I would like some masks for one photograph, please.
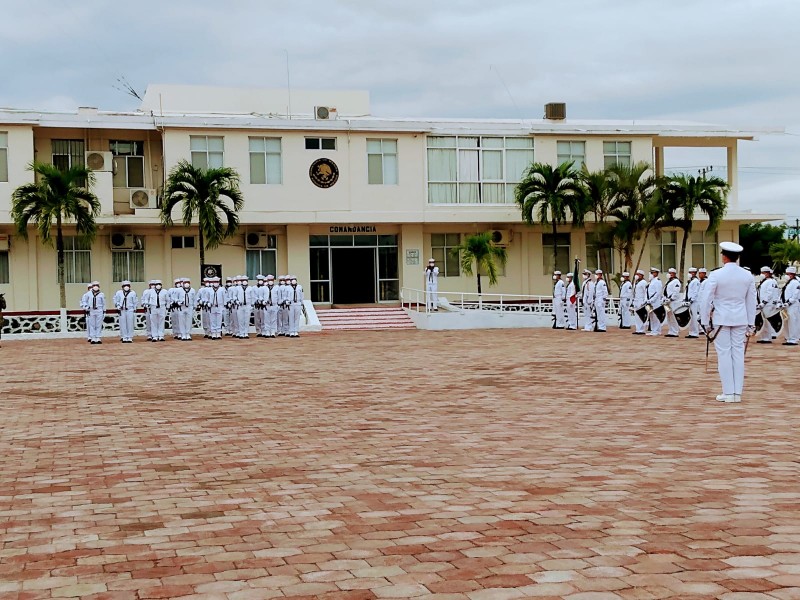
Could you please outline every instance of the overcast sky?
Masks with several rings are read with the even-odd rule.
[[[113,88],[121,74],[141,93],[149,82],[285,88],[287,51],[293,88],[369,89],[373,115],[391,116],[541,118],[545,101],[566,101],[569,117],[587,119],[682,119],[746,127],[785,127],[786,134],[762,136],[757,142],[740,142],[740,208],[800,216],[800,0],[264,0],[260,1],[148,0],[115,3],[105,0],[2,0],[0,26],[0,107],[70,110],[86,105],[107,109],[135,109],[139,102]],[[694,151],[670,150],[666,156],[667,167],[693,173],[706,164],[724,178],[725,152],[720,150]]]

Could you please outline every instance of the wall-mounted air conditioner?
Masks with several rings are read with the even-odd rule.
[[[329,120],[336,119],[338,115],[336,107],[320,106],[314,106],[314,115],[316,120]]]
[[[112,250],[140,250],[144,248],[143,240],[141,236],[128,233],[115,232],[110,235],[110,246]]]
[[[492,240],[495,245],[500,246],[507,246],[510,242],[512,238],[512,231],[507,229],[498,230],[492,230]]]
[[[130,207],[134,209],[153,209],[157,208],[157,198],[156,191],[152,189],[130,189]]]
[[[111,152],[105,151],[85,151],[85,166],[93,171],[104,172],[109,172],[113,170],[113,156]]]

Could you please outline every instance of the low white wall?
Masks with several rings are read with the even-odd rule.
[[[413,310],[405,310],[418,329],[439,330],[514,328],[552,328],[552,316],[548,314],[501,312],[470,310],[462,312],[446,312],[440,311],[433,313],[418,312]]]

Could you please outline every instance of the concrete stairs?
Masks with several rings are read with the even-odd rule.
[[[316,313],[323,331],[338,330],[393,330],[416,329],[415,324],[401,307],[355,307],[353,308],[345,308],[317,309]]]

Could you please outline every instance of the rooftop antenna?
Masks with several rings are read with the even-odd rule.
[[[523,116],[508,87],[497,69],[495,69],[494,65],[490,65],[490,70],[494,71],[507,93],[519,116],[520,120],[523,120]]]
[[[118,85],[112,85],[113,88],[137,99],[140,101],[143,101],[143,97],[137,91],[127,80],[124,75],[120,75],[116,80]]]
[[[292,117],[291,104],[291,88],[290,77],[289,58],[289,54],[287,49],[283,49],[286,55],[286,64],[287,82],[288,104],[287,111],[290,121]]]

